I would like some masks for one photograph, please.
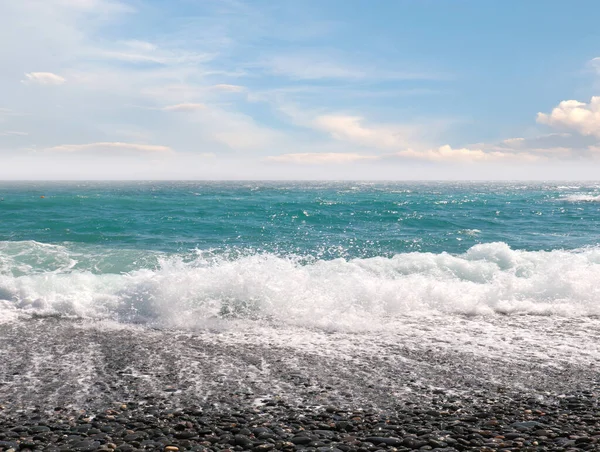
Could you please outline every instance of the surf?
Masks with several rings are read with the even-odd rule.
[[[349,331],[383,328],[405,316],[459,315],[478,316],[493,315],[600,316],[600,288],[596,283],[600,278],[600,247],[591,247],[574,250],[532,251],[515,250],[500,242],[475,245],[463,253],[402,253],[389,257],[320,259],[316,257],[240,250],[227,253],[197,250],[186,253],[164,253],[71,245],[52,245],[30,241],[26,242],[0,242],[0,315],[28,314],[61,315],[148,325],[187,328],[199,328],[219,322],[233,325],[237,322],[275,322],[282,325]]]

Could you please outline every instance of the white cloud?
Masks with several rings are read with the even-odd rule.
[[[319,62],[316,58],[309,58],[294,56],[277,56],[263,61],[263,66],[271,73],[275,75],[287,76],[292,78],[309,80],[333,78],[346,79],[363,79],[366,75],[364,70],[344,66],[325,58]]]
[[[155,55],[122,51],[112,51],[104,50],[98,52],[98,56],[111,60],[116,60],[128,62],[133,63],[151,63],[164,64],[165,60],[162,58]]]
[[[152,145],[118,142],[99,142],[95,143],[70,145],[61,145],[48,148],[45,150],[55,152],[79,152],[114,151],[150,153],[168,153],[173,151],[170,147],[157,145]]]
[[[237,93],[238,92],[243,92],[245,89],[245,87],[239,85],[223,84],[212,85],[212,89],[218,91]]]
[[[32,72],[25,74],[26,78],[27,79],[22,82],[27,83],[45,85],[60,85],[66,82],[65,78],[56,74],[49,72]]]
[[[164,107],[162,110],[172,112],[192,112],[204,109],[207,107],[203,104],[199,103],[182,103],[180,104],[172,105]]]
[[[2,131],[1,133],[0,131],[0,136],[27,136],[30,134],[26,132],[16,131]]]
[[[157,49],[157,46],[154,44],[146,41],[136,40],[129,40],[124,42],[125,45],[130,48],[136,50],[149,52]]]
[[[88,13],[95,13],[110,14],[126,12],[134,12],[135,10],[130,6],[120,1],[104,0],[45,0],[49,3],[54,3],[55,6],[76,11]],[[37,0],[28,0],[31,2],[35,2]]]
[[[315,128],[327,132],[334,138],[338,140],[349,142],[363,146],[381,149],[398,149],[407,145],[407,138],[415,132],[411,127],[396,125],[365,125],[363,118],[359,116],[337,115],[323,115],[316,118],[312,123]]]
[[[268,161],[283,163],[304,164],[341,164],[362,161],[387,161],[395,159],[423,161],[438,163],[479,163],[502,162],[532,162],[543,159],[545,155],[540,156],[530,152],[508,152],[466,148],[452,148],[449,144],[437,148],[422,150],[407,149],[391,154],[369,155],[357,153],[293,153],[267,157]]]
[[[282,140],[282,134],[268,127],[263,126],[259,124],[250,116],[237,112],[223,110],[215,108],[212,108],[199,112],[193,120],[197,122],[205,138],[224,145],[231,149],[238,150],[256,150],[271,146],[274,142]]]
[[[153,71],[154,79],[150,78],[150,74],[146,74],[148,81],[148,85],[141,88],[140,92],[142,95],[160,103],[164,103],[169,102],[175,104],[181,104],[198,101],[220,100],[222,94],[244,92],[246,88],[242,86],[236,85],[221,84],[215,85],[205,85],[201,84],[180,82],[176,83],[165,83],[164,80],[169,80],[184,79],[188,76],[192,76],[194,74],[188,74],[184,69],[177,72],[164,70],[165,71]],[[138,74],[138,81],[140,77]]]
[[[522,144],[526,141],[525,138],[519,137],[515,137],[517,138],[511,138],[503,140],[502,143],[508,146],[518,146]]]
[[[187,112],[183,119],[187,122],[178,121],[178,125],[192,125],[191,135],[196,147],[203,146],[209,146],[217,144],[222,145],[231,150],[258,150],[274,146],[277,141],[281,147],[286,141],[284,135],[276,130],[258,123],[250,116],[239,112],[226,110],[214,105],[206,106],[202,104],[181,104],[163,108],[163,110],[175,112]]]
[[[383,151],[397,151],[409,148],[418,148],[425,149],[433,146],[437,135],[443,130],[447,128],[449,121],[439,120],[432,120],[424,124],[414,122],[404,123],[375,123],[367,121],[364,117],[359,114],[333,113],[324,114],[315,110],[299,108],[295,105],[275,99],[268,101],[280,112],[290,118],[294,125],[308,128],[326,133],[337,141],[372,151],[378,150]]]
[[[160,65],[173,65],[206,62],[215,56],[211,54],[169,50],[162,50],[155,47],[139,47],[131,48],[128,42],[125,49],[117,48],[114,50],[96,50],[90,51],[91,54],[109,60],[125,61],[131,63],[154,63]]]
[[[299,80],[341,79],[352,81],[358,81],[367,79],[384,80],[425,80],[446,78],[446,75],[432,72],[410,71],[382,69],[372,62],[363,61],[358,65],[341,62],[340,56],[325,52],[319,53],[306,53],[283,55],[277,55],[264,59],[257,64],[267,72],[274,75],[283,76]]]
[[[282,163],[303,164],[338,164],[351,163],[359,161],[372,160],[379,160],[378,156],[363,155],[355,153],[292,153],[290,154],[286,154],[274,156],[270,156],[265,160]]]
[[[554,108],[550,114],[538,113],[537,118],[538,123],[545,124],[555,128],[571,129],[585,136],[594,136],[600,138],[600,96],[594,96],[588,104],[573,100],[568,100],[560,102],[558,106]]]
[[[438,148],[422,151],[418,151],[410,149],[396,153],[395,156],[397,157],[435,162],[464,163],[490,162],[506,160],[510,160],[533,161],[539,158],[527,152],[517,153],[513,153],[497,151],[486,151],[479,149],[462,148],[454,149],[449,145],[445,145]]]

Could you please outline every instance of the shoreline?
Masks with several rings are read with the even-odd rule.
[[[579,326],[571,319],[498,319],[467,319],[473,344],[457,336],[464,324],[429,324],[425,319],[405,324],[403,332],[351,334],[284,328],[269,328],[216,332],[169,331],[98,321],[70,320],[52,318],[20,319],[0,324],[1,353],[0,376],[0,450],[109,450],[165,450],[166,445],[185,450],[307,450],[376,451],[385,447],[390,450],[560,450],[598,450],[600,446],[600,373],[595,365],[595,320]],[[493,339],[522,330],[528,323],[530,337],[507,339],[495,348]],[[562,335],[552,343],[548,338],[562,328],[563,335],[576,337],[568,347]]]

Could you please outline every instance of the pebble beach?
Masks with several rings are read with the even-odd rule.
[[[0,340],[4,343],[0,379],[0,449],[7,451],[41,450],[48,451],[234,450],[241,451],[293,450],[360,452],[382,450],[487,451],[600,450],[600,379],[593,363],[547,342],[553,331],[570,325],[541,319],[528,344],[514,345],[503,357],[483,333],[478,347],[432,347],[431,329],[437,327],[440,338],[456,333],[448,326],[429,324],[401,334],[391,333],[367,336],[372,346],[361,347],[354,334],[280,330],[272,325],[244,335],[225,331],[179,332],[69,319],[38,318],[16,319],[0,326]],[[499,319],[488,321],[461,319],[489,331],[514,334],[518,325]],[[591,323],[582,329],[581,345],[593,350],[597,329],[584,336],[582,332],[595,324]],[[553,352],[557,355],[552,365],[546,365],[541,353]],[[546,345],[531,353],[533,337]]]

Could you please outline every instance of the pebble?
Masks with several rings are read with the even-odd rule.
[[[167,403],[121,403],[127,409],[117,416],[101,410],[97,412],[78,412],[64,408],[58,411],[30,412],[0,412],[0,451],[44,450],[50,452],[74,451],[78,452],[160,450],[165,452],[194,451],[270,452],[275,450],[325,452],[358,452],[428,450],[439,452],[521,450],[555,451],[564,450],[600,450],[600,405],[597,392],[576,393],[576,409],[573,400],[549,399],[542,404],[514,394],[491,401],[473,396],[462,398],[440,394],[436,402],[399,404],[396,410],[379,411],[347,406],[321,408],[278,403],[265,407],[246,406],[230,400],[227,405],[197,409],[174,409]]]
[[[385,444],[387,446],[399,446],[403,444],[403,440],[398,438],[388,437],[366,437],[364,441],[372,443],[375,445]]]

